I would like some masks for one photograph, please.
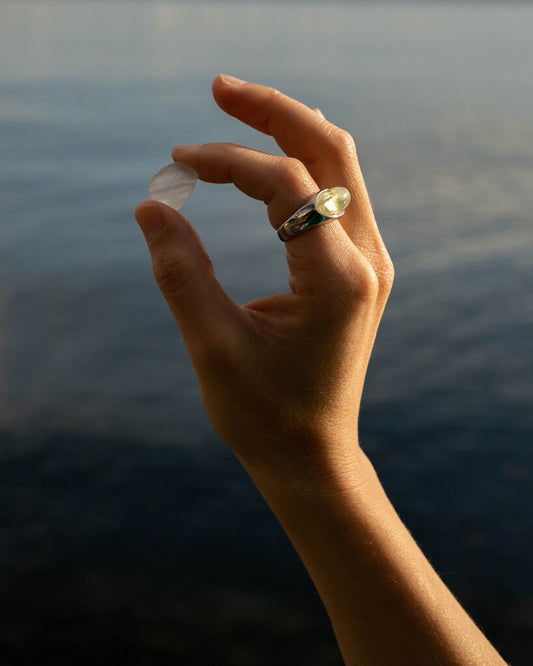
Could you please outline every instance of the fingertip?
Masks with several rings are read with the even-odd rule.
[[[155,213],[150,209],[157,208],[157,205],[155,201],[148,199],[139,203],[136,208],[134,214],[138,222],[139,218],[143,218]]]
[[[221,106],[223,106],[223,102],[227,97],[231,97],[232,93],[233,93],[243,86],[246,82],[230,75],[224,74],[219,74],[214,80],[212,86],[212,93],[217,103]]]
[[[223,74],[219,74],[213,81],[212,86],[212,90],[215,100],[220,94],[224,94],[225,91],[230,91],[231,89],[236,87],[244,82],[229,75]],[[234,83],[239,82],[241,83]]]
[[[216,97],[218,91],[224,84],[223,76],[224,75],[220,74],[215,77],[215,78],[212,83],[212,91],[214,96]]]
[[[233,86],[239,86],[247,83],[247,82],[231,75],[225,74],[219,74],[215,81],[218,79],[225,84]]]
[[[135,217],[147,241],[159,233],[165,226],[165,217],[158,204],[158,203],[151,200],[145,200],[138,205],[135,211]]]
[[[151,240],[161,233],[166,228],[174,228],[177,224],[181,229],[186,220],[179,212],[170,206],[162,202],[150,199],[140,202],[135,211],[135,217],[147,241]]]
[[[179,162],[182,161],[185,154],[189,153],[197,147],[193,144],[182,144],[175,146],[172,150],[172,157],[175,162]]]
[[[260,132],[271,135],[270,130],[263,120],[264,112],[262,108],[264,95],[271,89],[261,85],[239,79],[228,74],[220,74],[214,79],[212,87],[213,95],[216,102],[223,111],[249,125]],[[257,115],[259,122],[254,119]]]
[[[142,214],[142,212],[145,207],[151,206],[155,205],[153,201],[149,199],[145,199],[147,200],[144,200],[138,204],[135,210],[135,216],[137,219],[138,215],[138,214]]]
[[[224,101],[226,94],[231,94],[230,90],[230,86],[226,83],[222,74],[219,74],[214,80],[212,84],[212,91],[213,97],[218,106],[224,110]]]

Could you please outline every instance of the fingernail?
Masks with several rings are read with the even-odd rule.
[[[147,241],[149,240],[159,233],[165,227],[165,221],[157,205],[148,203],[140,205],[136,210],[135,215],[138,223]]]
[[[188,145],[182,144],[184,145],[179,145],[175,146],[172,150],[172,154],[173,158],[174,156],[184,152],[189,151],[194,148],[195,148],[195,144]]]
[[[221,74],[220,76],[222,80],[226,83],[233,85],[241,85],[247,82],[233,76],[225,74]]]

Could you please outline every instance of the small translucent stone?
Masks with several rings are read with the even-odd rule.
[[[173,163],[164,167],[157,173],[152,178],[149,185],[149,198],[164,203],[177,210],[181,209],[188,199],[194,188],[198,179],[198,175],[193,169],[186,165],[181,163]]]
[[[341,215],[350,203],[350,193],[345,187],[335,187],[321,191],[317,196],[315,203],[316,210],[322,215],[329,217]]]

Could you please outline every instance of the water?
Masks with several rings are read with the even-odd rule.
[[[531,660],[530,500],[532,265],[533,92],[529,83],[533,10],[526,5],[316,4],[120,2],[0,2],[0,291],[1,575],[6,613],[0,635],[0,660],[7,663],[85,663],[104,650],[122,664],[337,663],[334,642],[319,603],[290,546],[247,479],[207,423],[183,344],[153,280],[147,250],[133,219],[133,208],[146,194],[149,177],[168,161],[173,144],[228,140],[272,151],[270,140],[224,116],[210,99],[210,81],[220,71],[273,85],[314,106],[354,134],[381,230],[397,267],[396,284],[381,327],[366,386],[361,431],[363,441],[399,511],[442,575],[514,665]],[[226,186],[199,185],[184,210],[203,236],[223,285],[239,303],[287,288],[283,254],[260,205]]]

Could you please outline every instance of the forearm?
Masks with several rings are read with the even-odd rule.
[[[259,468],[248,466],[248,471],[287,533],[313,580],[331,619],[346,665],[411,665],[448,664],[485,666],[500,665],[505,663],[468,616],[435,572],[399,518],[389,501],[370,463],[358,447],[353,447],[353,459],[343,461],[342,469],[331,469],[312,475],[295,474],[296,483],[286,481]]]

